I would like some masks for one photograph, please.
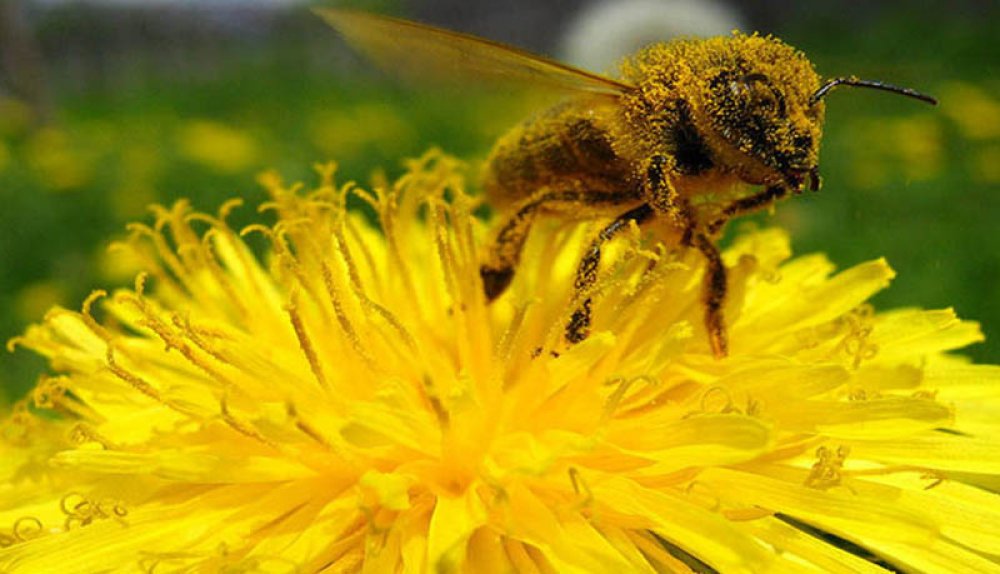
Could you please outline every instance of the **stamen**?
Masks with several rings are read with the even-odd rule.
[[[28,340],[23,336],[15,336],[10,338],[6,341],[5,348],[8,353],[14,353],[19,345],[23,345]]]
[[[414,295],[418,292],[414,283],[412,271],[400,247],[395,222],[397,190],[394,188],[387,193],[376,188],[377,200],[373,205],[378,213],[388,252],[391,259],[390,267],[398,270],[397,275],[403,283],[403,292]],[[414,302],[419,308],[421,305],[421,298],[417,297]],[[358,194],[358,190],[353,193]]]
[[[376,186],[376,191],[374,194],[356,186],[350,190],[351,194],[357,197],[367,204],[378,213],[380,213],[384,205],[384,194],[380,192],[381,188]]]
[[[180,334],[173,332],[169,325],[161,320],[149,306],[141,295],[144,278],[140,282],[141,274],[136,281],[136,296],[125,295],[123,299],[134,306],[144,317],[143,324],[157,335],[164,342],[166,352],[175,349],[193,365],[208,375],[223,386],[231,386],[232,382],[214,368],[207,362],[198,357],[194,350],[183,338],[184,333]],[[192,332],[187,332],[188,338],[192,340]],[[176,326],[177,321],[175,316],[174,321]]]
[[[577,495],[582,495],[576,506],[580,509],[583,509],[592,505],[594,498],[593,494],[586,481],[576,467],[569,467],[568,472],[569,478],[574,491]]]
[[[226,220],[231,212],[244,205],[244,200],[241,198],[231,198],[223,202],[223,203],[218,210],[218,217],[221,223],[225,226],[226,224]]]
[[[235,288],[231,280],[232,273],[223,269],[215,253],[213,246],[215,239],[224,235],[234,235],[228,228],[222,229],[215,227],[204,233],[196,247],[192,246],[192,250],[199,255],[199,259],[215,280],[216,284],[225,294],[225,300],[237,307],[237,311],[246,318],[250,313],[243,300],[240,296],[240,290]],[[257,289],[256,296],[260,297],[264,295]],[[251,282],[252,286],[257,287],[255,282]],[[200,289],[195,295],[201,294]],[[241,252],[238,248],[234,251]],[[242,263],[247,264],[246,259]]]
[[[350,235],[352,245],[356,247],[361,253],[365,267],[368,271],[372,281],[371,290],[377,292],[381,290],[382,282],[382,278],[379,272],[381,268],[375,263],[375,259],[369,248],[368,243],[362,236],[360,231],[352,218],[344,217],[343,222],[344,227]],[[347,245],[346,237],[340,237],[340,241]],[[344,231],[338,230],[342,236]]]
[[[281,450],[275,443],[266,437],[257,429],[250,424],[239,420],[230,411],[228,405],[228,393],[224,393],[219,401],[220,413],[223,421],[230,427],[239,433],[247,437],[279,450]]]
[[[204,327],[197,327],[193,325],[189,314],[174,313],[170,315],[172,325],[181,332],[181,336],[187,336],[188,339],[194,343],[197,348],[223,364],[235,367],[235,363],[218,348],[209,344],[205,337],[209,337],[213,339],[230,339],[225,332]]]
[[[405,345],[411,350],[417,350],[416,341],[403,325],[389,310],[373,301],[367,294],[361,279],[359,270],[351,254],[348,242],[344,234],[344,229],[347,225],[347,218],[343,209],[338,209],[332,232],[335,243],[336,250],[341,256],[347,269],[353,293],[363,309],[381,318],[402,338]],[[369,252],[364,247],[365,242],[359,239],[354,244],[363,247],[363,254],[368,260],[370,270],[374,268],[374,263]]]
[[[889,465],[884,467],[846,471],[841,473],[852,477],[871,476],[882,476],[905,473],[920,473],[920,479],[932,481],[923,490],[929,490],[934,488],[945,482],[949,478],[947,474],[939,470],[913,465]]]
[[[746,522],[753,521],[773,516],[775,511],[759,507],[749,507],[745,508],[723,509],[719,512],[729,520]]]
[[[625,395],[633,384],[637,382],[645,382],[648,384],[658,384],[650,377],[644,375],[629,379],[618,377],[605,382],[605,386],[615,386],[616,388],[606,400],[602,410],[601,423],[602,425],[612,418],[622,402]]]
[[[310,366],[310,368],[320,387],[328,391],[331,390],[325,376],[320,362],[307,332],[298,311],[298,289],[293,289],[289,295],[290,301],[285,305],[285,309],[288,314],[300,346]]]
[[[450,414],[441,402],[439,396],[432,379],[429,375],[425,374],[422,378],[422,385],[421,389],[424,397],[431,409],[435,414],[439,426],[443,429],[447,429],[450,425]]]
[[[826,490],[842,484],[842,471],[844,463],[850,451],[848,446],[839,446],[835,451],[825,446],[820,446],[816,451],[817,461],[813,465],[804,483],[808,487],[822,490]]]
[[[446,292],[450,295],[453,302],[461,300],[458,290],[453,252],[449,243],[449,230],[446,223],[447,217],[444,206],[440,200],[429,197],[426,203],[428,207],[429,227],[433,232],[435,251],[440,264],[441,276],[446,288]]]
[[[107,296],[107,292],[103,290],[93,290],[83,302],[81,310],[81,318],[85,324],[93,333],[106,342],[111,341],[111,334],[93,318],[91,311],[93,304],[99,299]]]
[[[155,233],[150,227],[134,224],[126,227],[131,233],[122,248],[127,247],[140,261],[139,267],[144,270],[141,274],[152,275],[156,282],[164,288],[179,292],[183,291],[182,287],[163,265],[155,247],[152,253],[148,247],[148,243],[156,244]]]
[[[495,353],[499,360],[498,364],[508,366],[508,370],[514,366],[512,362],[511,355],[515,346],[515,341],[520,340],[526,316],[531,304],[518,305],[514,309],[514,313],[512,317],[500,338]]]
[[[857,371],[862,361],[874,359],[878,352],[878,345],[868,341],[873,329],[874,308],[870,305],[865,303],[847,314],[840,321],[847,326],[848,332],[837,346],[836,350],[842,350],[853,359],[852,368]]]
[[[294,427],[307,436],[318,444],[330,450],[335,451],[337,456],[343,460],[348,460],[349,455],[329,442],[315,426],[302,418],[294,404],[290,401],[286,403],[286,413],[290,419],[294,420]]]
[[[339,291],[335,283],[332,272],[327,262],[323,261],[321,265],[322,274],[329,300],[333,307],[335,315],[344,335],[352,347],[364,361],[367,367],[371,370],[376,371],[376,362],[369,352],[364,346],[353,325],[348,318],[341,299]]]
[[[289,290],[301,288],[306,294],[308,300],[313,302],[323,314],[323,324],[333,321],[327,309],[321,302],[321,295],[319,288],[315,286],[309,275],[293,254],[286,247],[276,251],[276,258],[279,268],[289,273],[290,277],[286,279]],[[278,235],[278,243],[283,243],[285,239],[283,235]]]
[[[9,408],[9,415],[0,421],[0,439],[12,445],[24,446],[30,443],[35,429],[38,425],[37,419],[31,412],[25,399],[13,403]]]
[[[114,357],[115,349],[114,344],[108,344],[106,352],[106,362],[110,371],[120,379],[127,383],[143,394],[161,403],[166,404],[159,392],[155,387],[141,378],[127,371],[118,365]]]
[[[50,377],[43,374],[39,380],[31,395],[35,407],[43,409],[54,409],[61,401],[67,391],[66,387],[63,383],[66,377]]]
[[[315,163],[312,168],[319,174],[322,186],[332,186],[333,184],[334,178],[338,165],[335,161],[328,161],[324,163]]]
[[[722,414],[734,412],[736,410],[735,403],[729,388],[722,385],[714,385],[705,390],[701,396],[700,405],[700,413],[718,413]],[[722,403],[721,407],[717,407],[709,402],[716,394],[722,398]]]
[[[693,501],[699,505],[713,512],[720,512],[723,508],[723,504],[717,492],[711,487],[696,479],[692,479],[684,488],[684,493]]]
[[[233,383],[195,353],[195,349],[186,342],[182,337],[186,334],[189,340],[196,342],[191,332],[176,334],[167,330],[168,325],[157,319],[149,321],[149,327],[163,339],[166,346],[166,350],[175,349],[181,353],[192,365],[198,368],[225,387],[231,386]],[[225,363],[221,356],[214,353],[205,353]],[[173,316],[175,326],[182,325],[177,316]]]
[[[97,443],[105,450],[116,450],[116,445],[111,441],[100,433],[90,425],[83,423],[78,423],[72,427],[69,433],[69,440],[73,443],[80,446],[90,443]]]
[[[136,225],[132,228],[141,230],[152,242],[157,254],[157,258],[166,264],[166,270],[175,278],[178,285],[190,286],[192,281],[187,270],[187,266],[177,255],[183,251],[183,244],[175,249],[169,245],[162,229],[168,224],[167,216],[160,207],[160,216],[157,220],[155,226],[151,229],[145,226]],[[180,238],[175,235],[175,239],[180,243]]]
[[[240,230],[239,235],[242,239],[253,233],[260,233],[269,239],[273,245],[274,239],[274,235],[271,228],[263,224],[251,224],[244,227]]]
[[[467,269],[477,272],[480,263],[477,244],[472,223],[475,218],[473,214],[477,201],[466,194],[461,187],[456,187],[453,193],[454,197],[447,205],[450,211],[451,231],[454,237],[456,247],[455,252],[460,268]],[[478,282],[473,286],[475,292],[480,293]]]
[[[948,478],[946,474],[940,471],[931,469],[921,475],[921,478],[931,480],[931,483],[924,487],[924,490],[930,490],[944,483]]]
[[[124,526],[126,525],[124,519],[128,514],[128,509],[119,501],[108,499],[97,501],[90,499],[79,493],[72,492],[65,495],[60,501],[60,509],[66,515],[64,530],[71,530],[75,524],[81,527],[86,526],[97,520],[114,519]],[[71,499],[79,496],[79,501],[74,504],[70,504]]]
[[[335,224],[332,230],[335,252],[339,254],[344,261],[352,289],[358,291],[362,291],[362,283],[358,269],[354,262],[347,242],[343,232],[346,217],[342,210],[338,210],[335,219]]]
[[[44,533],[44,526],[40,519],[34,516],[25,516],[19,518],[14,522],[12,530],[14,538],[19,542],[27,541],[38,537]]]

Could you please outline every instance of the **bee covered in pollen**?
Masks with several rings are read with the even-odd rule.
[[[562,91],[567,96],[560,103],[514,127],[495,144],[486,164],[483,185],[488,201],[504,215],[480,271],[487,300],[498,298],[512,282],[530,226],[539,215],[611,219],[592,240],[577,267],[574,288],[580,303],[565,327],[565,339],[572,344],[586,339],[591,328],[592,292],[604,244],[632,224],[657,226],[658,235],[677,247],[698,250],[707,262],[703,282],[704,324],[711,350],[718,359],[727,355],[727,334],[723,312],[727,289],[726,269],[716,243],[726,223],[732,218],[769,207],[784,197],[819,188],[819,152],[824,116],[824,98],[831,89],[842,85],[880,89],[935,104],[935,99],[913,90],[847,76],[823,82],[805,55],[774,37],[734,33],[727,37],[681,40],[651,45],[622,62],[620,79],[601,76],[486,40],[401,20],[343,10],[318,10],[319,15],[383,67],[519,80]]]

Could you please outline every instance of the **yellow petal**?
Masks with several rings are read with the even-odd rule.
[[[719,515],[698,507],[671,492],[646,489],[626,479],[614,477],[599,481],[594,481],[591,486],[595,500],[617,513],[621,513],[646,521],[650,530],[721,572],[753,572],[764,571],[774,558],[751,538]]]

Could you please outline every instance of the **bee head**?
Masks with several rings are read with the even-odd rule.
[[[782,183],[799,192],[808,179],[810,189],[819,189],[818,160],[824,113],[824,98],[833,88],[843,85],[881,89],[933,103],[934,99],[913,90],[853,77],[834,79],[822,84],[812,65],[802,53],[774,38],[738,35],[728,38],[728,47],[713,54],[701,90],[702,126],[709,132],[706,140],[713,144],[713,151],[750,183],[773,185]]]
[[[701,128],[716,156],[750,183],[771,185],[784,183],[799,191],[808,177],[811,188],[818,188],[818,161],[824,111],[822,99],[811,99],[820,87],[820,79],[804,55],[776,39],[766,37],[736,35],[728,39],[728,45],[715,53],[701,82]]]

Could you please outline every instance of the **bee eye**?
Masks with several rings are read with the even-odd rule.
[[[773,85],[769,84],[758,84],[755,90],[754,100],[756,105],[768,111],[776,112],[780,115],[784,115],[786,111],[784,96]]]
[[[752,85],[756,83],[760,83],[766,85],[770,85],[770,80],[766,75],[759,73],[753,73],[744,75],[739,80],[748,85]]]
[[[741,81],[732,81],[728,83],[730,92],[734,96],[740,96],[749,92],[750,90],[749,86],[745,83]]]
[[[731,74],[725,73],[714,78],[712,84],[715,85],[724,80],[731,95],[740,98],[748,98],[747,105],[750,107],[780,114],[785,114],[785,105],[784,98],[766,75],[759,73],[753,73],[741,75],[734,78]]]
[[[770,94],[765,93],[761,93],[756,99],[756,103],[758,107],[762,108],[768,111],[774,111],[777,107],[777,100]]]

